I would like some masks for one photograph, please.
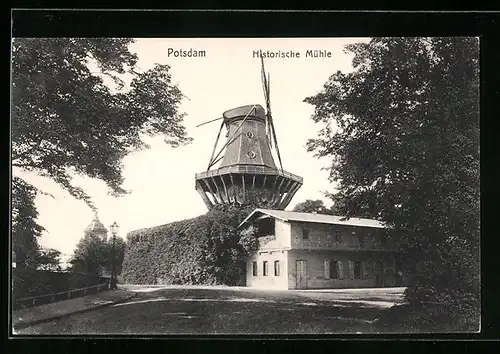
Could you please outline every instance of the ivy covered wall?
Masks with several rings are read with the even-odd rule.
[[[130,232],[127,236],[127,250],[124,258],[122,275],[124,283],[137,284],[196,284],[213,285],[217,284],[236,285],[245,285],[245,258],[256,246],[256,240],[253,234],[248,232],[242,233],[236,228],[240,222],[254,209],[256,205],[244,206],[221,206],[202,215],[194,218]]]

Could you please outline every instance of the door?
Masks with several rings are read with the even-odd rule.
[[[384,265],[383,261],[378,261],[374,264],[376,264],[375,268],[376,270],[376,286],[379,287],[383,287],[384,285]]]
[[[307,287],[307,261],[303,260],[296,260],[296,275],[297,273],[296,280],[296,288],[299,289],[306,289]]]

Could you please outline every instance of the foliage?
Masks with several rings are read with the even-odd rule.
[[[382,312],[374,323],[374,327],[377,332],[407,333],[438,332],[444,333],[449,332],[467,332],[478,331],[480,322],[480,315],[477,307],[461,307],[451,308],[448,306],[444,307],[439,303],[406,303],[408,304],[397,305]],[[461,304],[466,305],[467,301],[465,301]]]
[[[60,271],[61,269],[60,261],[61,252],[55,249],[47,248],[41,248],[36,260],[37,266],[38,269],[50,271]]]
[[[244,206],[230,205],[221,205],[198,217],[151,228],[134,231],[127,235],[127,249],[123,265],[123,277],[125,282],[148,284],[162,283],[173,284],[224,284],[231,285],[242,284],[245,277],[245,258],[256,244],[256,238],[250,235],[241,235],[238,226],[256,205],[249,204]]]
[[[256,228],[252,225],[250,225],[250,226],[240,231],[240,238],[239,243],[243,249],[245,256],[249,256],[253,254],[257,250],[259,245],[258,240],[256,234]]]
[[[200,283],[209,284],[215,284],[215,277],[207,272],[201,265],[203,259],[207,257],[203,249],[206,240],[204,236],[208,228],[208,221],[205,215],[199,217],[145,229],[130,232],[127,236],[127,250],[124,258],[122,275],[124,282],[142,284],[181,284],[196,284]]]
[[[182,123],[183,115],[177,110],[183,95],[178,87],[171,82],[170,67],[166,65],[157,65],[145,72],[137,72],[137,56],[128,50],[132,39],[114,38],[14,38],[12,45],[12,95],[11,100],[12,166],[50,178],[77,198],[85,200],[93,209],[92,202],[84,190],[71,184],[74,173],[103,180],[115,196],[126,192],[122,187],[122,159],[128,152],[147,147],[141,140],[142,135],[163,135],[167,143],[174,147],[190,142]],[[33,200],[39,191],[18,177],[14,177],[12,185],[13,209],[13,223],[12,228],[13,246],[19,266],[35,267],[38,247],[36,241],[43,229],[36,221],[37,212]],[[125,83],[118,77],[126,73],[131,80],[130,90],[121,90]],[[103,77],[111,78],[119,89],[114,91],[104,83]],[[98,255],[93,255],[89,265],[92,271],[98,272],[94,259]],[[89,63],[95,63],[97,68],[94,72]]]
[[[71,273],[65,272],[58,272],[38,269],[26,268],[12,268],[12,297],[14,301],[18,299],[49,294],[87,287],[104,283],[104,280],[92,275],[86,274]]]
[[[14,177],[12,184],[12,246],[16,259],[16,267],[37,268],[37,258],[39,254],[39,247],[36,239],[41,235],[44,228],[37,224],[36,220],[38,215],[35,205],[36,189],[32,186],[26,183],[20,178]]]
[[[205,262],[204,267],[215,274],[218,283],[233,285],[239,284],[245,277],[246,272],[245,261],[249,251],[242,245],[248,245],[248,237],[241,242],[241,231],[237,228],[244,219],[254,208],[254,203],[241,206],[223,205],[208,212],[207,217],[209,218],[210,226],[207,233],[208,241],[206,249],[208,253],[212,257],[209,262]]]
[[[72,265],[71,270],[74,272],[80,272],[101,275],[104,269],[104,265],[108,263],[106,245],[106,241],[99,236],[88,232],[78,243],[75,250],[72,258],[70,262]]]
[[[121,186],[123,181],[121,160],[130,151],[147,147],[141,140],[141,134],[155,135],[162,134],[169,145],[176,146],[189,142],[185,129],[182,125],[183,115],[177,111],[182,95],[178,87],[171,83],[170,67],[166,65],[157,65],[144,73],[136,72],[137,56],[129,51],[128,47],[132,40],[116,38],[15,38],[12,47],[12,165],[51,178],[75,197],[84,200],[91,205],[90,199],[83,190],[71,184],[71,175],[77,173],[105,181],[113,193],[118,195],[126,192]],[[125,85],[117,75],[127,74],[132,76],[130,90],[113,92],[105,83],[102,76],[110,77],[119,87]],[[95,62],[100,72],[93,73],[88,65],[89,62]]]
[[[103,265],[104,269],[110,274],[112,270],[113,260],[116,267],[116,271],[117,275],[121,274],[123,262],[126,250],[126,241],[119,237],[116,237],[115,242],[114,249],[113,246],[113,241],[112,237],[109,237],[105,246],[105,261]]]
[[[293,209],[293,211],[298,212],[312,213],[325,214],[331,214],[331,210],[327,208],[322,200],[314,200],[308,199],[303,202],[297,204]]]
[[[115,263],[117,274],[121,274],[122,265],[126,248],[126,244],[124,240],[118,237],[115,240],[115,245],[113,251],[113,241],[112,237],[106,239],[92,233],[88,232],[78,243],[74,252],[71,262],[72,263],[71,270],[75,272],[91,273],[96,275],[111,274],[113,263],[114,261]]]
[[[320,93],[304,100],[316,107],[312,120],[326,124],[317,138],[308,141],[308,150],[316,152],[317,156],[331,158],[330,180],[338,182],[338,193],[329,195],[345,216],[371,217],[384,221],[399,239],[407,262],[422,277],[416,277],[405,295],[410,302],[436,302],[448,307],[459,308],[462,304],[479,307],[479,118],[478,41],[474,38],[376,38],[367,43],[350,45],[345,49],[354,55],[353,64],[355,70],[350,73],[337,72],[331,76]]]

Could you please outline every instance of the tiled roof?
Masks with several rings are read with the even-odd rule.
[[[359,218],[353,218],[345,219],[340,216],[310,213],[277,210],[265,209],[256,209],[238,226],[240,227],[256,216],[256,215],[263,214],[285,221],[289,221],[311,223],[333,224],[364,227],[380,228],[384,228],[384,225],[380,222],[376,220]]]

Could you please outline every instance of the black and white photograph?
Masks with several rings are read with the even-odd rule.
[[[243,38],[13,37],[11,45],[11,147],[10,302],[12,336],[109,335],[291,335],[479,333],[481,329],[479,107],[480,37],[401,37]]]

